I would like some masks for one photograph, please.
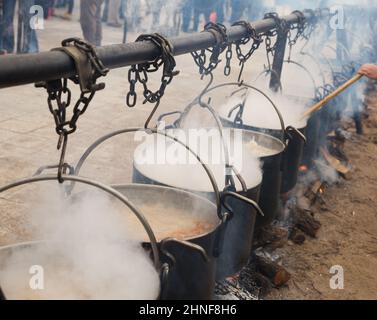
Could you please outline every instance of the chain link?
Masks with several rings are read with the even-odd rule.
[[[287,24],[286,20],[280,18],[278,14],[274,12],[270,12],[272,13],[267,13],[264,15],[264,19],[273,19],[275,22],[275,28],[264,33],[265,39],[266,51],[268,67],[268,71],[272,69],[271,61],[271,57],[274,57],[277,45],[277,41],[276,40],[273,46],[272,43],[272,38],[284,33],[288,32],[289,28],[288,24]]]
[[[240,75],[239,73],[238,82],[241,79],[243,71],[244,65],[250,58],[254,53],[260,46],[263,41],[262,36],[258,35],[256,31],[249,22],[245,21],[238,21],[231,26],[240,26],[244,27],[247,31],[247,35],[235,42],[236,50],[237,57],[241,66]],[[252,41],[252,45],[247,53],[243,53],[242,50],[241,45],[247,45],[250,41]]]
[[[302,37],[303,34],[307,26],[306,19],[304,13],[298,10],[291,12],[296,15],[298,19],[297,23],[295,23],[291,24],[287,34],[289,50],[288,61],[291,61],[291,57],[293,46],[295,46],[300,37]],[[292,35],[292,31],[296,31],[296,32],[294,36]]]
[[[197,66],[199,67],[199,73],[202,75],[207,75],[213,72],[221,61],[219,58],[222,52],[224,52],[228,47],[226,60],[227,62],[224,70],[224,74],[230,73],[230,62],[232,57],[231,48],[231,44],[228,43],[228,37],[226,31],[226,27],[219,23],[214,23],[210,22],[205,25],[203,32],[209,32],[213,34],[216,40],[216,45],[211,49],[203,49],[199,51],[191,53]],[[206,51],[209,51],[211,54],[208,65],[206,67],[207,61],[207,56]]]
[[[131,66],[128,73],[129,91],[126,97],[126,102],[129,107],[134,107],[137,102],[136,86],[138,82],[143,86],[143,95],[145,99],[143,103],[149,102],[150,103],[159,103],[164,94],[167,87],[172,81],[174,77],[178,75],[180,71],[174,71],[176,64],[173,53],[173,48],[170,42],[165,38],[157,33],[152,34],[140,35],[135,42],[145,41],[149,41],[158,47],[161,53],[155,60],[144,63]],[[149,73],[157,72],[163,65],[163,71],[161,79],[161,83],[159,89],[154,92],[148,88]]]
[[[97,91],[103,89],[103,84],[96,85],[96,80],[101,77],[106,76],[109,71],[104,65],[98,56],[94,46],[87,42],[81,39],[77,38],[69,38],[62,41],[62,46],[65,47],[74,46],[80,50],[81,52],[85,53],[91,64],[92,68],[92,75],[91,75],[93,87],[92,86],[91,91]],[[79,83],[79,75],[78,75],[70,79],[75,83]]]
[[[70,38],[62,41],[62,47],[74,46],[87,55],[92,67],[91,80],[91,88],[89,93],[82,91],[79,98],[75,104],[72,117],[68,121],[66,116],[67,112],[66,111],[71,103],[71,92],[68,86],[68,78],[53,81],[39,86],[43,86],[47,89],[48,95],[48,107],[54,118],[56,126],[56,133],[60,136],[72,134],[76,131],[79,117],[85,113],[96,92],[104,88],[103,84],[96,85],[96,80],[100,77],[106,75],[109,71],[99,59],[93,46],[85,41],[75,38]],[[70,78],[75,84],[79,84],[79,74],[77,76]]]
[[[58,179],[60,183],[63,183],[62,175],[65,171],[67,165],[64,161],[67,146],[68,136],[77,130],[77,124],[79,117],[85,113],[96,92],[104,88],[104,83],[96,84],[98,78],[106,75],[109,71],[99,59],[93,46],[80,39],[74,38],[68,38],[61,43],[63,47],[75,46],[81,53],[85,54],[90,62],[90,79],[84,80],[90,80],[89,87],[89,92],[80,86],[81,90],[80,96],[73,108],[73,114],[69,120],[67,117],[67,110],[71,103],[71,92],[68,86],[68,79],[66,78],[36,84],[36,87],[42,87],[46,89],[48,94],[47,102],[49,110],[53,116],[55,123],[55,130],[59,137],[57,148],[61,153],[58,171]],[[80,71],[78,70],[78,75],[69,79],[76,84],[80,83]]]

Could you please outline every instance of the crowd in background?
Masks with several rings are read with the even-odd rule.
[[[37,5],[43,8],[44,19],[56,16],[66,20],[72,20],[75,5],[80,7],[80,21],[84,38],[94,45],[100,45],[102,38],[102,23],[112,27],[120,27],[127,26],[127,31],[140,32],[146,32],[145,21],[146,16],[151,16],[151,26],[156,27],[166,24],[169,19],[175,31],[192,32],[200,30],[200,21],[224,22],[226,15],[228,22],[239,20],[243,15],[247,19],[253,20],[262,17],[263,8],[262,6],[263,0],[75,0],[0,0],[0,53],[30,53],[38,51],[38,41],[36,31],[30,27],[30,21],[36,14],[30,7]],[[164,9],[165,14],[164,21],[161,21],[161,13]],[[20,21],[17,26],[15,21]],[[19,32],[14,32],[17,27]],[[18,41],[14,40],[16,36]]]
[[[176,35],[180,32],[197,32],[203,27],[202,23],[210,22],[231,23],[243,19],[251,21],[263,18],[263,13],[275,11],[278,6],[289,6],[295,9],[325,5],[329,2],[325,0],[311,1],[303,0],[299,2],[291,0],[75,0],[0,0],[0,53],[29,53],[38,51],[37,31],[30,27],[29,21],[37,14],[30,9],[34,4],[43,7],[44,20],[56,15],[64,20],[72,20],[74,9],[80,10],[80,22],[84,38],[89,42],[97,46],[101,45],[102,37],[102,27],[104,23],[111,27],[119,28],[124,27],[125,32],[130,31],[139,33],[152,32],[160,32],[166,35]],[[18,14],[18,25],[17,40],[15,42],[15,18]],[[170,25],[170,30],[160,28]],[[149,20],[149,29],[145,26]]]

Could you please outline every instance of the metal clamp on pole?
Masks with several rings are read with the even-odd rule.
[[[103,64],[99,59],[97,55],[94,47],[90,44],[78,38],[69,38],[62,41],[62,47],[53,49],[50,51],[63,51],[73,59],[78,75],[74,77],[70,78],[74,83],[79,84],[82,92],[87,93],[101,90],[105,88],[105,84],[103,83],[96,84],[97,79],[102,76],[106,76],[110,69],[105,68]]]

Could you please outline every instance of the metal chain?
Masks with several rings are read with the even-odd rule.
[[[135,42],[144,41],[150,41],[160,49],[160,55],[155,60],[131,66],[128,73],[128,80],[130,87],[128,94],[127,92],[126,102],[129,107],[134,107],[137,102],[136,84],[140,82],[143,87],[144,105],[146,102],[158,104],[159,103],[164,94],[167,87],[172,81],[175,76],[179,74],[179,71],[174,71],[176,64],[173,53],[173,48],[170,42],[165,38],[157,33],[152,34],[140,35]],[[160,87],[154,92],[148,88],[149,73],[157,72],[163,65],[163,70]]]
[[[306,19],[304,13],[298,10],[291,12],[296,15],[298,19],[297,23],[295,23],[291,24],[287,34],[289,50],[288,61],[291,61],[291,57],[293,46],[295,46],[300,37],[302,36],[306,28]],[[296,30],[295,36],[293,38],[292,34],[292,30],[293,31]]]
[[[231,72],[231,61],[233,57],[232,43],[229,43],[228,48],[227,46],[226,57],[226,64],[224,68],[224,74],[225,76],[229,76]]]
[[[197,66],[199,67],[199,73],[202,75],[207,75],[213,72],[221,61],[219,58],[220,54],[226,49],[228,48],[227,53],[227,63],[223,73],[230,73],[230,61],[232,57],[231,48],[229,49],[228,37],[226,31],[226,27],[219,23],[214,23],[210,22],[205,25],[203,32],[209,32],[213,34],[216,40],[215,46],[211,49],[203,49],[199,51],[191,53]],[[207,58],[206,51],[209,51],[211,54],[208,65],[206,66],[207,62]]]
[[[98,78],[102,76],[106,76],[109,71],[109,69],[105,68],[105,67],[101,60],[99,59],[94,46],[87,42],[81,39],[77,38],[69,38],[62,41],[62,46],[65,47],[72,45],[76,47],[86,54],[91,63],[93,70],[92,76],[93,82],[94,83]],[[78,76],[73,79],[78,79]]]
[[[77,38],[69,38],[62,42],[62,47],[74,46],[87,56],[91,66],[90,81],[90,85],[88,90],[81,89],[81,93],[79,98],[73,108],[73,114],[70,119],[67,119],[67,110],[71,103],[71,92],[68,86],[68,79],[66,78],[36,84],[36,87],[43,87],[47,90],[48,96],[47,103],[50,111],[54,118],[55,124],[55,131],[59,136],[59,140],[57,146],[58,150],[62,149],[61,154],[58,172],[58,176],[59,182],[63,183],[62,175],[65,171],[67,166],[64,160],[67,146],[68,136],[77,130],[77,124],[79,117],[85,113],[96,92],[105,88],[104,83],[96,84],[97,79],[102,76],[106,76],[109,71],[103,64],[98,57],[94,47],[90,44]],[[80,81],[80,74],[69,79],[77,85]]]
[[[263,40],[262,36],[259,35],[249,22],[245,21],[238,21],[231,25],[234,26],[240,26],[244,27],[247,31],[247,35],[235,42],[236,50],[237,57],[241,66],[240,75],[239,73],[238,82],[240,82],[245,64],[259,47]],[[241,45],[247,45],[251,40],[253,41],[251,46],[249,50],[246,54],[242,52]]]
[[[73,110],[73,114],[70,120],[66,120],[66,109],[70,106],[71,100],[71,92],[67,86],[68,82],[67,79],[56,80],[42,85],[47,89],[48,95],[48,104],[50,112],[53,114],[56,126],[56,131],[59,136],[73,134],[76,130],[79,117],[85,113],[96,92],[104,88],[104,84],[96,84],[96,82],[99,77],[107,75],[109,71],[99,59],[93,46],[85,41],[75,38],[70,38],[62,41],[62,46],[65,47],[72,45],[76,47],[86,55],[91,63],[92,71],[91,76],[92,84],[89,92],[85,92],[82,90],[79,98],[75,104]],[[69,79],[78,84],[79,82],[79,75]],[[56,108],[52,105],[56,102]],[[67,97],[64,99],[64,94]]]
[[[310,22],[308,21],[306,21],[306,25],[307,25],[302,35],[303,38],[307,40],[309,40],[309,39],[316,28],[318,24],[318,18],[316,15],[314,10],[310,9],[306,9],[302,12],[305,14],[306,13],[310,13],[312,17],[310,20]]]
[[[273,12],[269,13],[265,13],[264,19],[273,19],[275,22],[275,28],[264,33],[265,39],[266,51],[268,67],[268,70],[271,70],[272,66],[271,65],[271,60],[270,56],[273,57],[275,53],[277,44],[277,42],[276,41],[274,45],[272,45],[272,38],[275,37],[280,34],[284,34],[284,33],[288,32],[289,27],[287,23],[284,19],[280,18],[278,14]]]

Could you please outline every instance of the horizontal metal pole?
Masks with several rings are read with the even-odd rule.
[[[0,56],[0,88],[28,84],[37,82],[71,77],[75,75],[76,71],[74,63],[72,59],[64,53],[59,51],[50,51],[34,54],[8,55]],[[109,45],[97,48],[98,56],[107,68],[111,69],[124,67],[153,60],[159,55],[159,51],[150,41],[133,43]],[[206,32],[203,32],[169,39],[174,49],[175,56],[189,53],[195,51],[212,47],[216,42],[213,34]],[[252,25],[258,33],[263,33],[276,28],[274,19],[265,19],[252,23]],[[240,39],[245,36],[247,31],[241,26],[235,26],[227,29],[228,36],[230,41],[235,41]],[[327,17],[330,14],[328,9],[315,10],[314,16],[311,11],[304,11],[305,16],[308,21],[315,18]],[[296,14],[291,14],[283,18],[290,24],[296,23],[298,19]]]

